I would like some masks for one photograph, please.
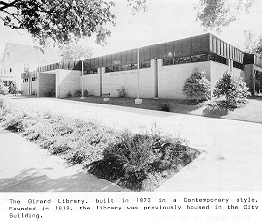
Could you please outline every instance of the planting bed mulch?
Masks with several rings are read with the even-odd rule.
[[[3,108],[0,120],[3,127],[7,130],[21,134],[30,141],[38,143],[41,147],[49,150],[51,154],[62,156],[69,164],[81,164],[88,172],[100,177],[116,183],[124,188],[127,188],[133,191],[152,191],[177,172],[182,168],[193,161],[201,152],[198,150],[188,147],[186,141],[181,139],[158,133],[132,134],[127,131],[119,132],[94,123],[80,120],[75,120],[49,113],[37,111],[32,109],[22,109],[18,106],[8,104]]]

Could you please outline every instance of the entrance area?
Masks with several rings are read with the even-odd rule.
[[[38,96],[41,97],[55,97],[56,93],[56,74],[54,73],[39,73],[38,76]]]

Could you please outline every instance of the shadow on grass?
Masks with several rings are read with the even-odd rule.
[[[250,97],[247,99],[254,100],[262,100],[262,95],[259,96],[255,95]]]
[[[147,115],[151,115],[157,117],[167,117],[170,115],[166,112],[173,113],[186,114],[190,114],[190,112],[198,109],[200,104],[194,101],[179,99],[160,99],[144,98],[142,104],[138,105],[134,103],[134,98],[118,98],[112,97],[108,102],[104,102],[102,97],[86,97],[83,101],[78,98],[65,98],[65,100],[76,102],[84,102],[90,104],[99,105],[99,107],[107,109],[113,109],[120,111],[129,112]],[[151,112],[145,112],[144,109],[153,111]],[[128,107],[135,108],[132,111]]]
[[[207,105],[207,106],[203,111],[203,112],[202,116],[214,118],[220,118],[227,115],[229,112],[229,110],[219,108],[218,106],[214,105]]]

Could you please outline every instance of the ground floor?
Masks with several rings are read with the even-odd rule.
[[[214,88],[218,79],[222,77],[223,73],[230,69],[229,65],[210,60],[206,61],[177,64],[168,64],[164,63],[163,59],[152,59],[149,66],[139,69],[110,72],[105,67],[97,68],[97,71],[90,74],[82,75],[82,71],[77,70],[57,69],[37,73],[37,78],[32,78],[24,79],[22,83],[22,89],[25,95],[36,95],[40,97],[49,97],[53,96],[59,98],[63,98],[68,96],[68,94],[74,95],[78,91],[83,89],[88,91],[89,95],[98,96],[102,96],[106,94],[111,97],[115,97],[119,96],[119,91],[124,90],[127,97],[131,97],[173,99],[182,99],[186,96],[182,93],[182,89],[187,78],[195,71],[203,72],[208,80],[211,82],[211,90]],[[231,73],[235,76],[244,78],[245,74],[242,69],[231,67]]]

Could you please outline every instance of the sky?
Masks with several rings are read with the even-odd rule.
[[[192,36],[205,33],[203,28],[200,26],[200,22],[196,20],[196,12],[194,8],[200,0],[147,0],[147,6],[148,8],[146,12],[141,12],[135,15],[131,15],[131,8],[127,7],[127,0],[115,0],[116,5],[112,11],[116,16],[116,26],[109,26],[112,35],[107,40],[107,44],[103,46],[95,44],[95,38],[93,37],[80,40],[80,44],[93,48],[94,56],[99,56],[153,44],[162,43]],[[244,48],[244,30],[251,30],[258,34],[262,34],[262,0],[257,0],[257,4],[254,6],[252,11],[247,15],[241,14],[236,22],[232,23],[229,27],[222,29],[222,33],[212,32],[217,36],[223,40],[243,50]],[[26,44],[34,44],[29,34],[25,31],[19,31],[12,30],[5,26],[0,22],[0,56],[3,52],[4,47],[7,42]]]

